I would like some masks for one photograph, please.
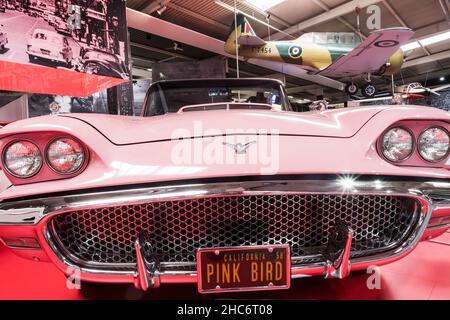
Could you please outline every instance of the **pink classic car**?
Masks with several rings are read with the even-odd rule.
[[[155,82],[150,88],[140,117],[92,114],[60,114],[14,122],[0,130],[1,167],[11,185],[0,192],[0,240],[20,257],[54,264],[72,280],[108,283],[131,283],[143,290],[171,283],[197,283],[200,293],[210,293],[237,290],[286,289],[293,279],[308,276],[343,278],[355,271],[392,262],[410,253],[419,242],[441,234],[450,227],[450,172],[449,149],[450,113],[433,108],[413,106],[376,106],[296,113],[292,112],[283,86],[279,81],[263,79],[215,79],[211,80],[170,81]]]

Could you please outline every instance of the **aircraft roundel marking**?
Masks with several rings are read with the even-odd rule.
[[[288,52],[289,56],[294,59],[297,59],[301,57],[302,53],[302,49],[301,47],[296,45],[293,45],[289,47]]]
[[[399,42],[394,40],[382,40],[374,43],[375,46],[383,48],[393,47],[399,45]]]

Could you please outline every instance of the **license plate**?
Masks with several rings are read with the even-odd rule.
[[[49,50],[41,49],[41,53],[46,55],[50,55],[50,51]]]
[[[197,250],[198,290],[201,293],[209,293],[231,291],[248,291],[265,290],[288,289],[290,286],[290,253],[288,245],[276,245],[272,246],[239,247],[202,249]]]

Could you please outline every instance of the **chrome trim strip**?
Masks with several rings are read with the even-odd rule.
[[[446,201],[440,201],[438,202],[434,200],[433,199],[433,203],[435,203],[434,208],[435,210],[439,210],[450,209],[450,200]]]
[[[409,250],[416,244],[425,230],[433,210],[432,201],[429,195],[443,194],[447,196],[450,192],[450,182],[379,181],[360,181],[343,178],[335,180],[302,180],[229,182],[209,184],[196,184],[173,186],[133,189],[122,191],[110,191],[68,196],[54,197],[14,202],[0,203],[0,225],[36,225],[43,218],[73,210],[89,209],[107,206],[133,204],[152,201],[173,200],[229,195],[299,194],[311,194],[376,195],[407,196],[428,204],[428,211],[424,212],[408,239],[401,246],[382,253],[371,256],[352,259],[351,263],[370,262],[400,255]],[[69,267],[80,269],[80,267],[72,264],[69,258],[64,256],[53,242],[48,229],[44,228],[44,236],[51,248],[62,263]],[[89,268],[81,268],[82,272],[94,274],[121,275],[133,275],[133,272],[121,270],[101,270]],[[162,271],[160,275],[184,275],[195,276],[196,272],[189,271],[167,272]],[[291,269],[298,271],[315,267],[324,267],[323,263],[313,263]],[[16,220],[4,218],[11,216],[11,213],[15,214]],[[22,217],[27,216],[26,224]]]
[[[17,246],[8,246],[10,245],[6,246],[10,249],[19,250],[39,250],[39,251],[43,249],[41,247],[37,247],[21,246],[23,247]]]
[[[445,195],[438,195],[434,194],[430,196],[432,200],[433,204],[433,212],[439,213],[440,211],[449,210],[450,212],[450,196],[449,194]],[[436,225],[427,227],[427,230],[441,229],[450,227],[450,223],[445,223],[447,224]],[[446,217],[444,216],[440,216],[440,214],[437,214],[437,217]]]
[[[349,275],[351,270],[350,255],[351,250],[351,246],[353,239],[353,230],[344,223],[344,229],[341,228],[340,230],[334,231],[335,233],[347,232],[346,236],[346,240],[340,254],[335,261],[331,261],[327,259],[326,262],[325,279],[332,278],[343,279]],[[336,240],[331,237],[333,236],[329,236],[328,243],[332,241],[336,244]],[[334,240],[329,240],[330,238]]]

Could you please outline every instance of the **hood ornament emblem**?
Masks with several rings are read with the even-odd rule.
[[[223,142],[223,144],[230,147],[234,150],[236,154],[245,154],[247,150],[252,144],[256,143],[256,141],[251,141],[249,142],[244,144],[240,143],[233,144],[231,143]]]

